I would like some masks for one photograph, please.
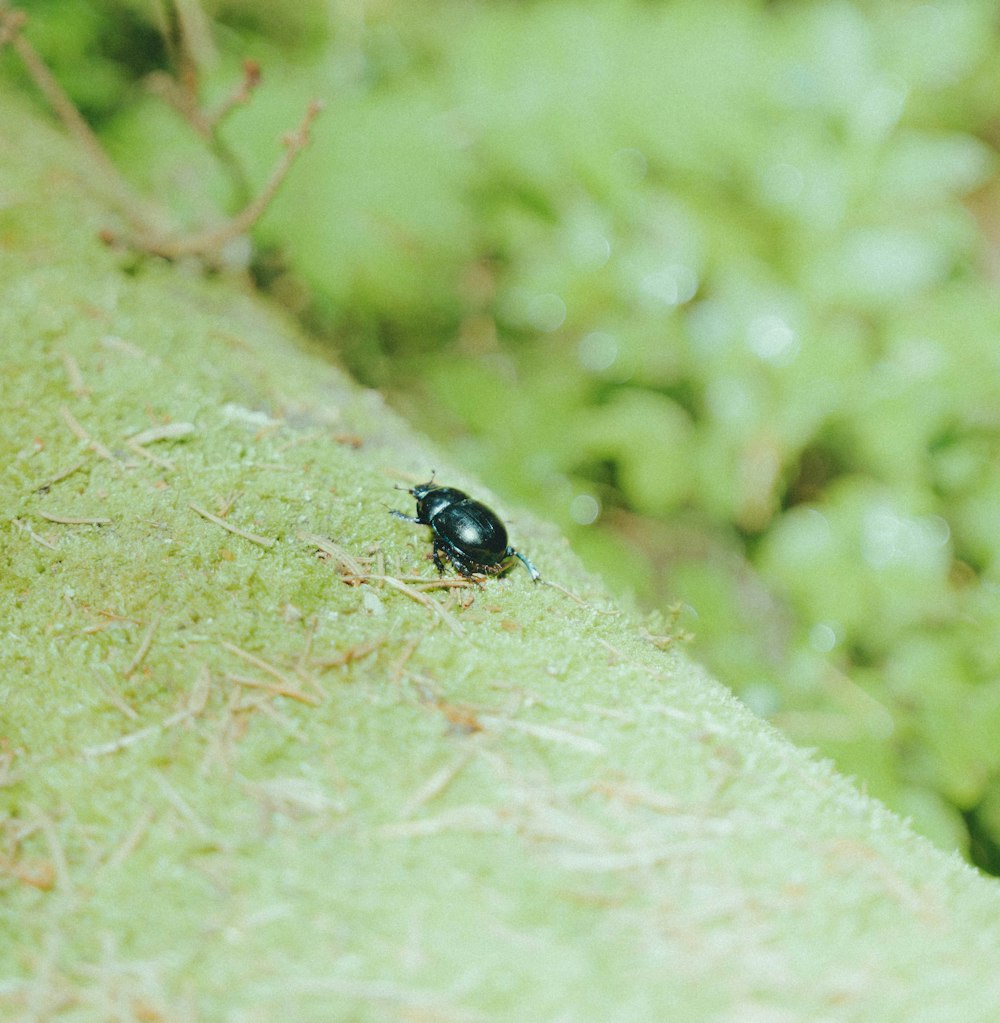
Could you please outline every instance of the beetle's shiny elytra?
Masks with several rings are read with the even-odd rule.
[[[531,561],[509,544],[506,528],[494,511],[457,489],[439,486],[432,480],[407,490],[416,500],[416,516],[409,516],[396,510],[390,511],[395,517],[432,528],[433,560],[439,572],[445,570],[441,555],[446,556],[460,574],[467,577],[476,573],[499,574],[506,568],[511,559],[516,558],[526,567],[535,583],[540,579],[540,574]]]

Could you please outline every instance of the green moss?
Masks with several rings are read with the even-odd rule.
[[[992,4],[733,3],[603,4],[580,0],[524,5],[443,3],[416,12],[388,3],[356,36],[361,73],[351,77],[331,50],[328,73],[291,68],[278,95],[246,115],[260,138],[276,131],[278,106],[298,107],[310,88],[328,95],[335,113],[262,230],[295,243],[291,257],[356,374],[381,385],[437,438],[461,437],[466,462],[570,531],[575,547],[613,583],[656,606],[682,600],[695,608],[697,652],[749,699],[768,686],[774,720],[864,778],[948,849],[970,844],[963,821],[997,784],[991,758],[980,758],[942,828],[940,813],[918,809],[954,799],[959,786],[933,787],[952,770],[945,760],[979,758],[977,747],[945,752],[934,769],[940,739],[882,680],[931,632],[947,648],[962,644],[951,692],[962,718],[993,700],[998,661],[981,656],[982,632],[964,626],[988,607],[998,556],[995,523],[999,437],[993,424],[996,305],[993,257],[997,45]],[[862,683],[883,704],[895,730],[872,730],[838,693]],[[827,544],[802,545],[805,510],[827,530]],[[915,675],[936,678],[933,657]],[[581,493],[593,513],[577,514]]]
[[[1000,938],[997,888],[912,834],[903,823],[755,718],[681,654],[662,651],[577,563],[553,530],[498,505],[546,577],[578,593],[533,584],[521,570],[478,589],[430,593],[450,622],[388,585],[349,585],[306,535],[318,533],[384,573],[433,576],[422,531],[388,517],[399,472],[465,481],[381,404],[318,355],[286,320],[232,283],[149,261],[132,268],[96,240],[107,214],[83,189],[78,154],[6,97],[0,100],[0,332],[3,348],[0,723],[0,1015],[23,1019],[388,1020],[419,1016],[446,1019],[766,1019],[993,1020],[1000,997],[993,951]],[[166,423],[191,423],[183,438],[148,443],[149,460],[127,445],[130,435]],[[192,504],[273,543],[265,546],[205,519]],[[44,514],[106,524],[52,522]]]

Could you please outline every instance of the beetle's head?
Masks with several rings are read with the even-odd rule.
[[[419,484],[411,488],[397,487],[397,489],[405,489],[416,499],[418,520],[430,524],[431,519],[446,508],[461,501],[467,500],[468,496],[465,492],[452,488],[440,486],[436,483],[433,475],[427,483]]]
[[[403,490],[410,494],[419,502],[430,492],[438,487],[434,480],[436,470],[432,470],[432,474],[429,481],[410,488],[397,484],[393,487],[398,490]]]
[[[410,494],[419,502],[425,498],[433,491],[441,489],[434,481],[433,477],[428,482],[417,485],[411,488],[399,488],[402,489],[407,489]]]

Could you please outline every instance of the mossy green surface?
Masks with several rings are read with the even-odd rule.
[[[110,215],[87,196],[85,159],[26,110],[0,97],[0,342],[2,553],[0,669],[0,1019],[87,1021],[649,1020],[992,1022],[1000,1009],[1000,891],[747,712],[723,687],[646,631],[654,625],[613,604],[552,531],[494,502],[546,577],[576,593],[533,584],[520,568],[480,589],[428,592],[444,615],[378,579],[352,586],[309,537],[324,536],[375,575],[433,575],[426,532],[388,517],[386,506],[407,507],[391,482],[430,471],[494,500],[486,488],[457,474],[372,394],[355,387],[280,316],[233,283],[150,262],[136,266],[96,240]],[[133,448],[127,438],[166,424],[191,424],[186,435]],[[259,538],[250,540],[203,517],[192,504]]]

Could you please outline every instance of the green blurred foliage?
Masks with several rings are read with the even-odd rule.
[[[561,523],[593,566],[654,605],[683,599],[698,653],[753,706],[803,743],[817,746],[942,845],[958,845],[989,870],[1000,870],[1000,531],[1000,375],[995,128],[1000,107],[1000,44],[993,3],[815,2],[439,2],[305,7],[284,35],[284,5],[214,5],[220,60],[205,80],[206,92],[221,95],[247,53],[264,61],[265,81],[254,103],[234,116],[227,136],[260,181],[309,95],[329,104],[311,147],[259,231],[261,243],[283,245],[287,262],[270,269],[272,288],[336,343],[357,376],[386,390],[423,428],[455,445],[492,483]],[[201,196],[225,189],[166,115],[132,86],[110,104],[109,85],[141,73],[104,58],[93,78],[66,72],[83,105],[103,109],[107,139],[133,175],[193,217]],[[50,0],[38,43],[66,71],[68,48],[98,52],[114,21]],[[76,26],[57,34],[58,14],[73,8]]]

